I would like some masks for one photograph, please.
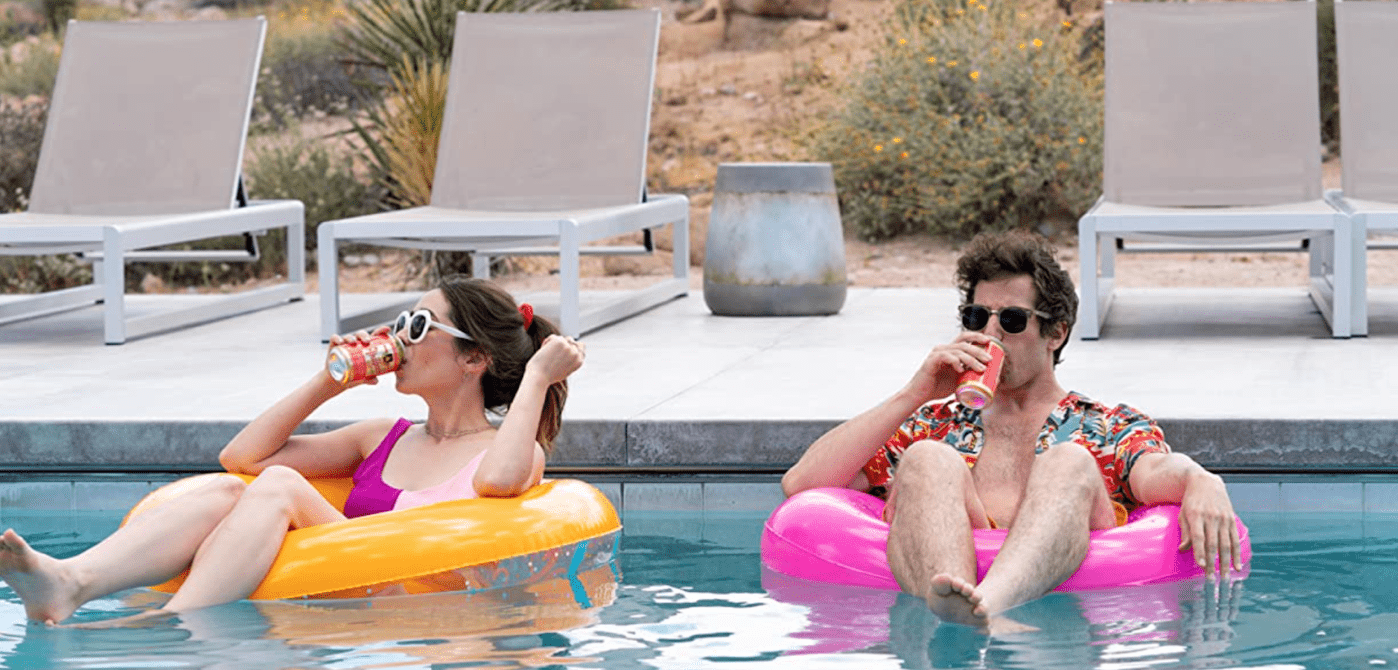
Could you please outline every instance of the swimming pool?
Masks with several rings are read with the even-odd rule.
[[[12,668],[514,668],[730,668],[747,666],[817,668],[1366,668],[1398,666],[1398,513],[1330,513],[1243,512],[1254,541],[1254,558],[1248,578],[1222,586],[1205,581],[1049,596],[1012,611],[1016,618],[1040,631],[992,640],[960,627],[941,626],[920,602],[891,593],[802,582],[762,571],[757,551],[761,511],[622,511],[626,528],[616,562],[572,579],[501,591],[333,602],[234,602],[142,629],[78,630],[26,625],[20,604],[7,589],[0,589],[0,664]],[[70,556],[116,527],[120,513],[83,511],[6,512],[5,519],[47,552]],[[144,608],[164,597],[140,590],[91,603],[74,620],[95,621]]]

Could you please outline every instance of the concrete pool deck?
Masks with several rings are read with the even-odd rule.
[[[954,337],[957,293],[948,288],[851,288],[841,313],[826,317],[738,318],[712,316],[699,292],[589,334],[587,363],[575,376],[553,467],[592,474],[741,473],[772,475],[792,463],[809,443],[830,427],[878,402],[904,383],[932,346]],[[1175,448],[1214,468],[1237,473],[1398,473],[1398,290],[1372,288],[1370,337],[1335,341],[1302,289],[1291,289],[1121,289],[1100,341],[1070,341],[1058,371],[1064,386],[1107,402],[1128,402],[1157,418]],[[318,337],[318,297],[310,295],[303,301],[111,346],[102,344],[100,307],[94,306],[0,327],[0,469],[15,472],[128,472],[206,470],[216,467],[215,454],[242,425],[315,372],[325,355]],[[371,416],[424,417],[426,406],[385,386],[356,388],[316,411],[307,428],[320,429]],[[134,313],[169,301],[198,302],[199,296],[134,296],[127,302]],[[367,304],[397,296],[347,296]]]

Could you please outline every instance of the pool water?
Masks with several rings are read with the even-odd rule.
[[[921,602],[891,592],[809,583],[764,571],[757,554],[762,515],[634,512],[622,519],[627,526],[616,561],[573,578],[489,592],[340,601],[241,602],[195,612],[143,628],[90,630],[28,625],[14,593],[0,588],[0,665],[11,668],[734,668],[750,666],[809,668],[1398,668],[1398,515],[1247,514],[1255,555],[1247,578],[1222,584],[1200,581],[1048,596],[1012,611],[1012,617],[1039,630],[992,640],[963,627],[941,625]],[[115,528],[119,517],[92,513],[5,518],[45,552],[71,556]],[[159,604],[165,596],[140,589],[93,602],[74,616],[74,622],[95,622]]]

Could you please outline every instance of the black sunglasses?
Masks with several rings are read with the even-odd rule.
[[[1043,319],[1052,318],[1052,315],[1037,310],[1020,307],[1006,307],[996,310],[992,310],[982,305],[976,304],[965,304],[958,307],[963,328],[969,331],[981,331],[989,324],[991,317],[998,314],[1001,328],[1007,333],[1014,334],[1022,332],[1027,328],[1030,316],[1037,316]]]

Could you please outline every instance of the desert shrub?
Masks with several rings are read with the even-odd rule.
[[[16,101],[0,103],[0,212],[14,212],[26,209],[36,169],[44,132],[48,105],[46,99],[36,99],[30,102]]]
[[[317,226],[324,221],[341,219],[377,211],[382,191],[356,177],[353,156],[335,150],[322,138],[312,139],[298,138],[286,142],[266,145],[255,149],[247,165],[247,186],[250,197],[261,199],[299,199],[305,204],[306,249],[311,250],[315,248]]]
[[[1075,27],[1047,19],[1013,0],[968,0],[965,4],[900,0],[887,38],[861,78],[849,87],[846,107],[812,137],[812,153],[833,164],[845,222],[868,240],[919,231],[964,238],[985,229],[1000,229],[1035,223],[1044,218],[1081,214],[1090,204],[1100,186],[1102,105],[1100,78],[1080,65]]]
[[[47,27],[47,20],[35,13],[32,9],[25,5],[9,4],[0,14],[0,45],[8,46],[29,37],[41,35]]]
[[[76,16],[78,4],[78,0],[40,0],[41,9],[48,23],[50,31],[56,34],[61,34],[68,21]]]
[[[24,294],[45,292],[85,285],[92,282],[92,268],[72,255],[30,257],[22,256],[0,256],[0,293]]]
[[[299,117],[344,114],[361,108],[375,97],[376,87],[384,78],[381,73],[355,66],[348,62],[346,49],[338,40],[346,18],[346,12],[334,3],[323,0],[282,8],[269,16],[269,30],[259,78],[254,113],[255,125],[262,129],[281,129]]]
[[[30,36],[6,50],[0,60],[0,95],[16,97],[40,96],[46,98],[51,94],[57,74],[60,54],[60,43],[51,36]]]

